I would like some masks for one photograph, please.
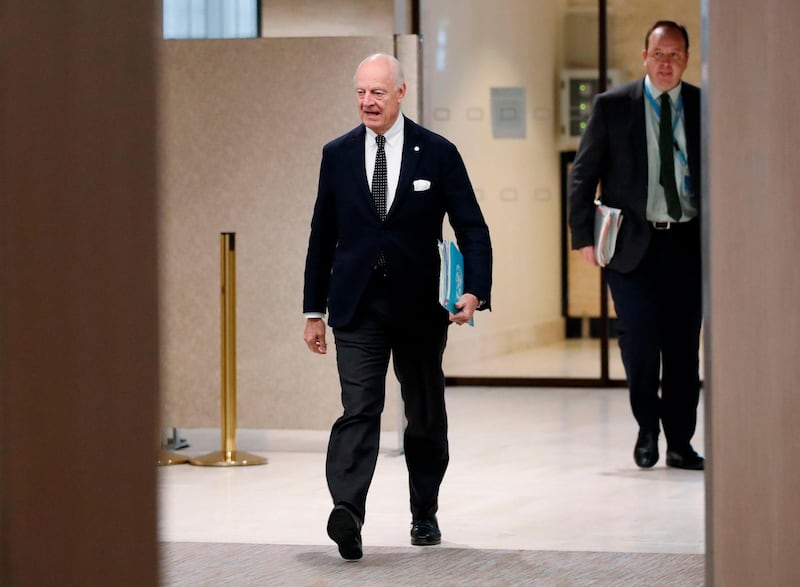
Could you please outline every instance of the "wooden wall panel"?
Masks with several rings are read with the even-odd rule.
[[[797,149],[800,121],[791,107],[800,89],[800,70],[789,63],[796,46],[800,4],[769,0],[708,0],[707,103],[707,168],[705,224],[707,248],[707,301],[709,320],[707,331],[706,384],[710,464],[708,473],[709,583],[723,586],[800,585],[800,501],[800,468],[797,463],[800,452],[800,395],[797,388],[800,377],[800,267],[793,256],[800,247],[800,199],[797,188],[800,183]]]
[[[109,585],[138,587],[157,584],[155,463],[157,454],[158,328],[154,38],[157,30],[153,2],[89,0],[64,0],[54,3],[10,0],[0,3],[0,264],[0,579],[4,586],[54,585],[65,586]]]

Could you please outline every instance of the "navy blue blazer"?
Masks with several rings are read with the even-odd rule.
[[[442,237],[443,218],[447,214],[465,263],[465,292],[472,293],[489,306],[491,283],[492,256],[489,232],[460,154],[451,142],[405,118],[404,143],[399,180],[394,200],[385,220],[381,222],[373,202],[365,167],[365,128],[362,124],[323,147],[318,192],[313,214],[305,270],[303,312],[328,312],[328,322],[333,327],[344,327],[351,321],[375,267],[379,251],[384,251],[391,290],[396,298],[394,309],[400,317],[446,317],[447,312],[438,305],[439,257],[437,243]]]
[[[594,207],[593,203],[599,181],[602,201],[606,205],[622,209],[623,219],[615,253],[608,267],[622,273],[633,271],[643,259],[651,238],[651,229],[646,219],[648,168],[645,117],[644,77],[598,95],[595,100],[592,113],[572,166],[568,191],[572,248],[577,249],[593,244]],[[688,164],[693,190],[699,202],[701,190],[700,135],[700,88],[683,81],[681,92],[683,102]]]

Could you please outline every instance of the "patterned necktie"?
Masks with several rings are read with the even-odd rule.
[[[385,219],[387,214],[387,165],[385,151],[385,144],[386,138],[382,135],[376,135],[376,142],[378,146],[372,182],[372,193],[375,206],[382,223]],[[377,266],[382,268],[386,267],[386,260],[383,252],[381,249],[377,262]]]
[[[660,95],[661,109],[659,131],[660,175],[660,183],[664,188],[668,215],[676,221],[679,221],[682,215],[682,210],[679,198],[675,179],[674,156],[674,142],[670,96],[665,92]]]
[[[376,142],[378,146],[372,182],[372,193],[376,209],[380,217],[381,221],[385,220],[387,212],[387,202],[386,198],[387,186],[387,166],[385,152],[385,144],[386,138],[382,135],[376,135]]]

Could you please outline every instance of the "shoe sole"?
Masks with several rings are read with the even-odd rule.
[[[648,469],[653,467],[657,464],[658,460],[658,459],[654,460],[651,462],[641,462],[637,461],[634,457],[635,464],[640,468],[644,469]]]
[[[416,546],[430,546],[437,545],[441,544],[441,538],[411,538],[411,545]]]
[[[666,463],[667,467],[686,470],[704,471],[704,463],[700,464],[688,465],[681,463],[670,462],[669,459]]]
[[[339,509],[335,509],[331,514],[328,522],[327,531],[330,538],[337,544],[340,555],[347,560],[357,560],[363,557],[363,553],[362,548],[360,543],[359,532],[355,522],[350,514],[346,511]]]

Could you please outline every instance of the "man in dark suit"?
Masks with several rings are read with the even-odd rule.
[[[307,319],[304,338],[312,353],[327,353],[325,310],[334,334],[344,413],[332,426],[325,471],[334,506],[326,527],[344,559],[357,559],[362,557],[361,531],[367,494],[377,460],[387,369],[392,354],[394,371],[400,383],[407,424],[404,434],[404,451],[408,470],[412,521],[411,544],[420,545],[440,544],[441,535],[436,518],[439,488],[449,460],[442,362],[449,323],[463,324],[471,320],[475,311],[489,308],[492,255],[488,229],[478,205],[461,156],[452,143],[412,122],[399,112],[406,89],[401,65],[391,55],[377,54],[366,58],[356,70],[355,85],[362,124],[324,146],[306,263],[303,310]],[[464,258],[464,294],[456,304],[459,312],[451,314],[438,303],[439,249],[444,215],[448,215]]]
[[[599,182],[603,204],[622,209],[623,218],[616,250],[606,273],[618,317],[619,342],[628,381],[632,411],[640,427],[633,458],[640,468],[652,467],[659,459],[658,438],[662,425],[667,443],[666,466],[702,471],[705,460],[691,447],[699,398],[699,342],[702,317],[700,229],[700,90],[681,80],[690,53],[687,29],[673,21],[659,21],[648,31],[642,53],[647,77],[598,95],[570,173],[569,201],[572,244],[586,262],[596,266],[593,229],[596,191]]]

